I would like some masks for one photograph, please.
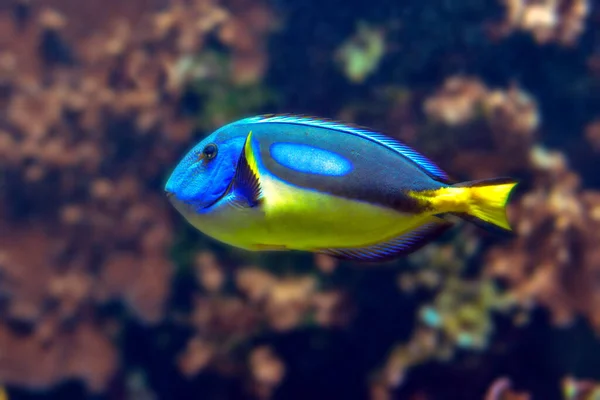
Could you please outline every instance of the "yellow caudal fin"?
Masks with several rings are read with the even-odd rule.
[[[469,188],[468,203],[466,212],[457,215],[487,230],[509,232],[513,231],[512,230],[506,215],[506,207],[510,194],[518,182],[513,179],[507,178],[496,178],[494,179],[464,182],[453,186]]]

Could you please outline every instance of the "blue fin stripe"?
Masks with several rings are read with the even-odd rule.
[[[398,152],[422,168],[433,177],[446,183],[449,179],[448,175],[439,167],[431,161],[408,146],[391,137],[360,127],[332,120],[307,116],[281,114],[283,115],[266,115],[247,118],[238,121],[239,124],[248,123],[288,123],[319,127],[340,131],[362,137],[373,141],[388,147]]]

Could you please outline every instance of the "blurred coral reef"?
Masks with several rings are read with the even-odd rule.
[[[165,317],[165,304],[169,295],[173,264],[168,255],[173,235],[171,218],[155,182],[164,178],[165,171],[192,139],[192,122],[173,107],[184,95],[187,77],[180,74],[178,66],[183,58],[199,51],[209,36],[215,36],[232,51],[231,86],[259,79],[265,67],[264,37],[270,28],[269,9],[257,2],[232,1],[225,4],[203,0],[170,2],[166,8],[149,9],[147,1],[76,3],[61,0],[44,5],[23,1],[0,13],[0,80],[3,112],[0,121],[0,169],[2,173],[0,228],[0,294],[3,306],[0,351],[0,381],[37,388],[47,388],[68,378],[82,378],[92,391],[103,391],[118,368],[118,351],[114,348],[115,322],[100,315],[96,308],[116,300],[126,305],[132,315],[147,323],[157,323]],[[26,324],[25,334],[13,326]]]
[[[589,0],[503,0],[506,8],[506,18],[500,29],[505,35],[515,30],[527,31],[535,38],[536,42],[543,44],[554,42],[564,45],[574,45],[584,30],[586,21],[591,7]]]
[[[577,380],[570,377],[565,377],[561,383],[562,392],[564,400],[592,400],[597,398],[600,394],[600,387],[595,382]],[[519,391],[514,391],[511,387],[511,383],[509,379],[505,378],[499,378],[491,385],[485,397],[485,400],[531,400],[532,396],[527,393]]]
[[[600,140],[600,15],[586,0],[504,0],[496,4],[432,2],[351,2],[339,13],[340,2],[243,0],[132,0],[128,1],[18,0],[0,4],[0,382],[20,398],[85,398],[89,393],[108,398],[163,398],[332,399],[598,399],[600,335],[600,184],[596,171]],[[512,175],[522,182],[508,209],[515,232],[513,237],[495,237],[467,224],[405,259],[375,268],[341,263],[325,255],[249,254],[206,240],[172,211],[161,194],[163,181],[182,153],[204,135],[232,119],[264,111],[308,113],[331,116],[377,128],[404,141],[431,157],[458,181]]]

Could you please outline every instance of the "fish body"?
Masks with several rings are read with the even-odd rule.
[[[328,120],[286,115],[270,115],[243,119],[222,127],[189,151],[174,170],[165,187],[174,206],[194,227],[217,240],[248,250],[297,250],[325,253],[339,258],[366,261],[385,261],[413,251],[439,236],[452,225],[442,217],[446,214],[457,214],[482,226],[510,230],[504,210],[507,197],[516,182],[505,179],[453,185],[446,174],[433,163],[407,146],[389,137],[366,129]]]

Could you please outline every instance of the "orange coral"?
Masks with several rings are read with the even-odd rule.
[[[38,325],[34,333],[26,336],[16,333],[6,326],[0,326],[0,345],[3,349],[0,353],[0,371],[3,381],[39,389],[45,388],[66,379],[81,379],[85,381],[92,392],[102,392],[116,370],[118,359],[113,345],[105,333],[97,326],[88,322],[82,322],[73,330],[59,329],[56,321],[49,319]]]
[[[521,30],[530,32],[538,43],[542,44],[550,42],[555,42],[565,45],[574,45],[585,28],[585,21],[590,11],[590,4],[587,0],[505,0],[503,2],[506,8],[506,17],[500,29],[505,35],[514,30]]]
[[[46,387],[69,377],[84,379],[93,390],[101,390],[117,367],[112,345],[101,324],[95,329],[81,317],[89,310],[85,305],[121,301],[133,316],[149,324],[163,320],[173,269],[168,253],[172,238],[171,215],[156,182],[164,178],[165,165],[173,163],[189,140],[193,123],[179,115],[173,105],[180,101],[190,77],[180,74],[180,60],[203,49],[207,35],[220,35],[227,25],[236,26],[235,35],[223,36],[223,43],[234,50],[234,58],[262,60],[251,65],[247,63],[230,72],[232,82],[261,79],[266,61],[263,42],[272,28],[270,13],[262,2],[241,3],[204,0],[176,1],[155,10],[144,0],[75,3],[69,0],[55,0],[43,3],[26,3],[31,15],[24,21],[17,21],[8,9],[0,8],[0,83],[8,96],[2,98],[4,113],[0,118],[0,170],[4,172],[0,200],[0,295],[7,300],[6,318],[30,323],[35,331],[51,342],[47,351],[33,339],[22,338],[2,321],[0,381]],[[206,288],[215,292],[223,282],[216,265],[200,261],[199,270]],[[68,344],[68,335],[73,335],[73,358],[57,358]],[[63,333],[66,321],[81,320],[72,334]],[[236,312],[236,302],[223,304],[227,317]],[[16,218],[12,210],[18,209],[27,203],[27,214]],[[193,372],[200,363],[188,360],[186,369]],[[46,304],[57,304],[50,315]],[[54,46],[53,52],[45,52],[45,46]],[[52,325],[43,325],[49,317]],[[77,369],[77,362],[87,365]]]
[[[281,382],[285,374],[285,366],[275,354],[271,348],[264,346],[254,348],[249,357],[249,366],[254,384],[254,391],[260,399],[268,399],[272,397],[272,392]]]
[[[488,90],[479,80],[462,77],[453,77],[447,79],[440,91],[428,99],[424,103],[424,109],[428,116],[445,124],[450,125],[460,125],[475,119],[478,104],[483,101]]]
[[[217,366],[226,363],[228,352],[241,340],[260,331],[262,327],[267,327],[274,331],[286,332],[308,323],[313,323],[322,327],[344,327],[350,323],[354,315],[350,298],[340,289],[318,290],[315,278],[307,275],[280,277],[253,266],[241,267],[235,271],[235,291],[229,294],[222,284],[222,267],[211,252],[201,252],[195,257],[197,268],[196,279],[206,292],[195,296],[193,311],[189,322],[197,334],[189,340],[187,347],[180,355],[179,366],[186,375],[191,375],[210,365]],[[260,393],[274,385],[258,382]]]
[[[481,179],[492,176],[501,176],[515,170],[526,168],[528,164],[529,151],[535,140],[540,121],[540,117],[536,101],[533,97],[514,84],[506,90],[488,88],[484,83],[475,78],[457,76],[448,78],[442,87],[424,101],[424,111],[431,120],[444,127],[460,127],[460,131],[436,131],[439,136],[442,132],[444,137],[434,139],[448,142],[448,146],[443,148],[438,157],[451,173],[469,175],[474,179]],[[473,170],[473,165],[478,165],[477,169]]]
[[[553,312],[556,323],[567,323],[578,313],[583,314],[600,330],[600,315],[598,315],[597,290],[594,277],[600,264],[596,245],[600,240],[597,233],[600,226],[600,193],[592,190],[582,190],[578,178],[560,157],[552,161],[546,159],[553,156],[539,154],[532,158],[539,175],[537,185],[513,206],[511,214],[516,226],[517,237],[510,245],[497,247],[489,251],[487,267],[488,276],[499,277],[508,281],[511,286],[511,292],[520,303],[526,305],[533,301],[549,308]]]

